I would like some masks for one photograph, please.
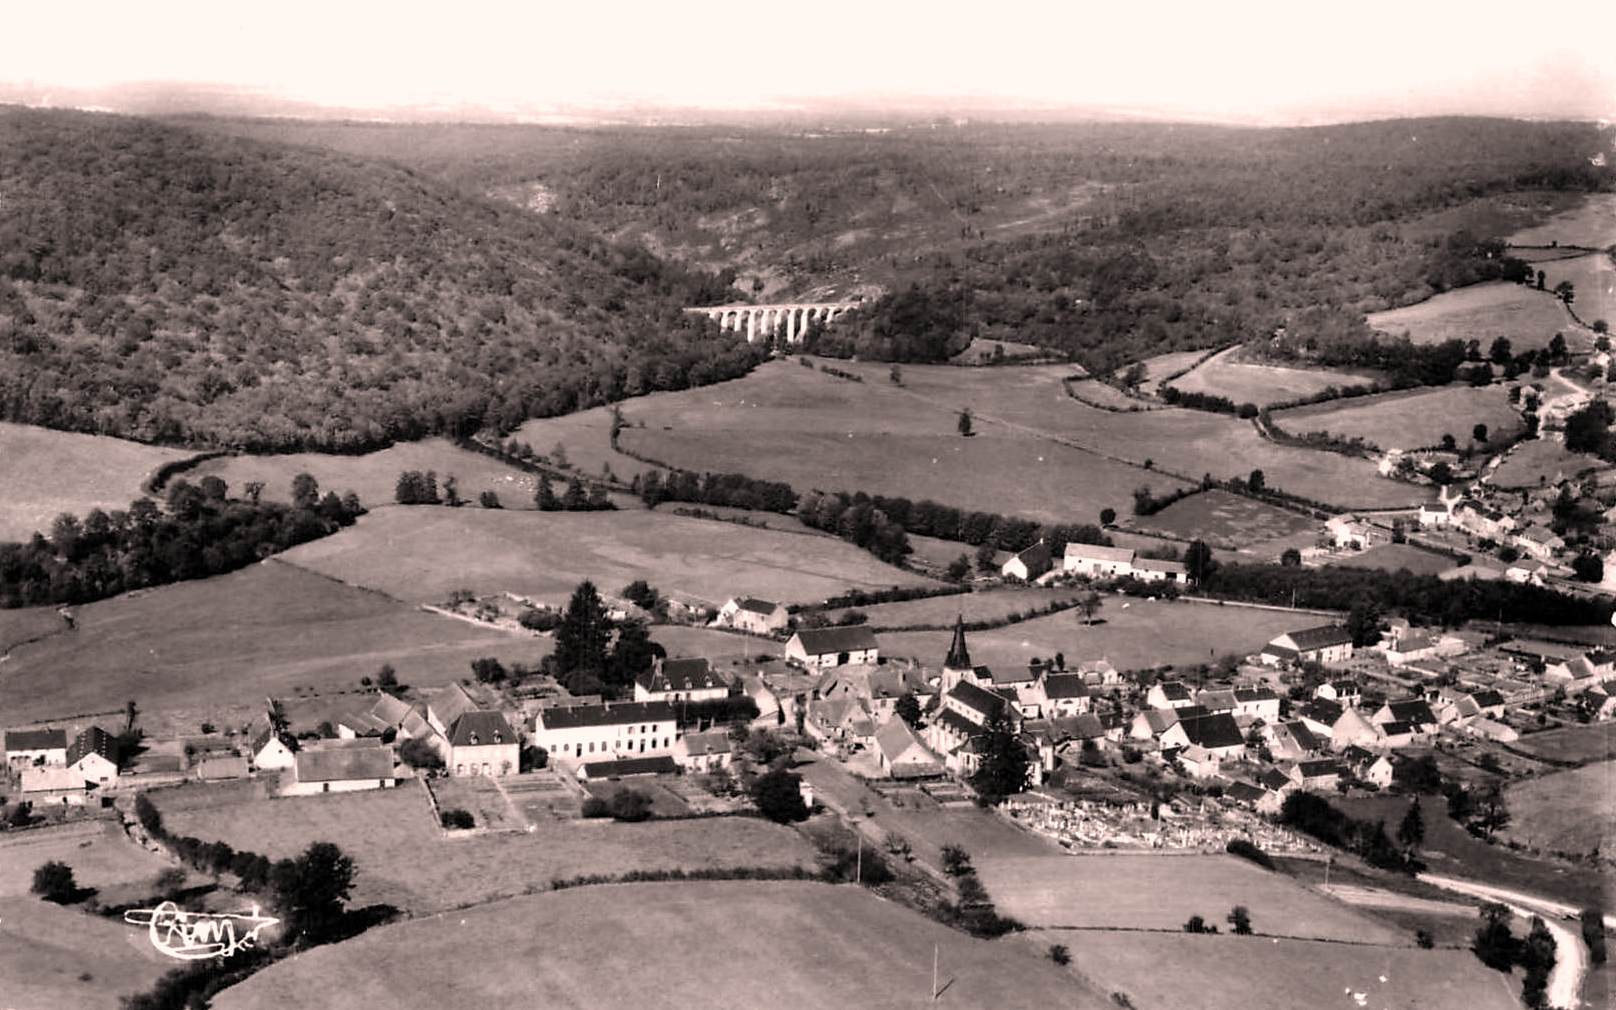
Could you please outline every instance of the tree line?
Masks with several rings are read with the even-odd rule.
[[[290,505],[260,500],[261,483],[248,484],[246,500],[230,499],[228,485],[216,476],[203,477],[196,485],[180,479],[167,487],[165,509],[147,496],[134,500],[127,510],[92,510],[82,519],[64,512],[53,522],[49,536],[37,533],[26,543],[0,543],[0,608],[85,603],[134,590],[227,573],[352,524],[365,511],[355,494],[320,493],[316,480],[306,473],[295,477]]]

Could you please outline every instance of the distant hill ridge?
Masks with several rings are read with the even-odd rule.
[[[138,118],[0,107],[0,418],[156,442],[265,451],[360,451],[435,432],[460,433],[568,411],[645,391],[679,388],[738,376],[755,364],[758,353],[679,307],[722,297],[724,283],[634,249],[614,246],[575,222],[532,214],[469,194],[395,164],[209,133]]]

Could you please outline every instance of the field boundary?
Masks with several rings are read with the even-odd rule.
[[[1344,616],[1343,612],[1335,610],[1293,607],[1203,596],[1187,596],[1179,596],[1180,601],[1222,606],[1238,607],[1276,612],[1294,613],[1338,618]]]

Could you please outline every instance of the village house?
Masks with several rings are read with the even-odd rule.
[[[730,683],[723,675],[713,670],[707,658],[664,659],[659,658],[654,661],[651,669],[640,674],[634,682],[634,701],[701,702],[721,700],[730,694]]]
[[[1420,698],[1409,698],[1393,701],[1388,701],[1372,716],[1371,721],[1383,727],[1393,723],[1407,723],[1417,735],[1435,732],[1439,725],[1438,721],[1427,702]]]
[[[1179,710],[1169,707],[1164,708],[1147,708],[1137,713],[1131,722],[1128,735],[1132,740],[1159,740],[1164,733],[1178,722]]]
[[[86,802],[86,782],[82,774],[75,769],[61,764],[21,764],[18,778],[20,790],[29,797],[31,802],[80,806]]]
[[[1321,683],[1315,688],[1314,697],[1327,700],[1343,706],[1350,705],[1358,705],[1362,703],[1362,687],[1352,680],[1341,679]]]
[[[1385,745],[1382,730],[1355,705],[1343,710],[1340,716],[1331,727],[1329,733],[1331,750],[1341,751],[1353,746],[1369,749]]]
[[[1452,508],[1451,525],[1477,538],[1499,541],[1508,537],[1516,527],[1515,518],[1471,498],[1464,498]]]
[[[730,767],[733,757],[728,733],[721,729],[701,733],[686,734],[676,741],[672,757],[679,767],[690,773],[706,773]]]
[[[1177,709],[1188,708],[1196,705],[1195,697],[1184,683],[1174,681],[1165,681],[1154,684],[1146,694],[1146,704],[1151,708],[1163,709],[1170,708]]]
[[[865,664],[834,667],[824,672],[813,690],[814,696],[823,699],[857,697],[877,723],[883,723],[894,715],[897,703],[905,694],[912,694],[923,707],[936,691],[917,670],[899,665],[873,666]]]
[[[1234,713],[1237,717],[1247,717],[1271,723],[1280,718],[1280,700],[1278,695],[1267,687],[1245,687],[1234,689],[1235,702]]]
[[[66,766],[82,776],[85,784],[107,787],[116,785],[119,777],[117,742],[114,737],[97,726],[92,725],[83,731],[75,738],[66,755]]]
[[[272,726],[265,726],[250,742],[248,756],[254,768],[260,771],[286,770],[293,767],[297,746],[295,739],[284,733],[277,733]]]
[[[1076,672],[1082,675],[1086,683],[1091,687],[1120,687],[1124,682],[1124,678],[1114,665],[1105,659],[1084,661],[1078,665]]]
[[[1343,770],[1340,764],[1331,758],[1300,761],[1291,766],[1287,776],[1298,788],[1314,791],[1334,791],[1341,780]]]
[[[1052,673],[1046,668],[1036,685],[1036,702],[1043,718],[1066,718],[1089,713],[1091,702],[1089,689],[1083,675],[1075,673]]]
[[[448,753],[445,757],[445,765],[451,775],[508,775],[520,771],[520,741],[503,714],[497,711],[480,709],[461,713],[453,722],[446,737]]]
[[[299,796],[339,792],[349,792],[394,787],[397,781],[393,748],[386,746],[342,747],[300,750],[295,754],[290,781],[283,781],[282,795]]]
[[[1348,707],[1326,698],[1315,697],[1295,711],[1296,716],[1310,732],[1323,739],[1330,739],[1333,728]]]
[[[1163,749],[1186,748],[1193,745],[1203,748],[1211,755],[1220,760],[1238,760],[1244,758],[1246,751],[1244,739],[1233,717],[1225,712],[1184,718],[1182,714],[1174,725],[1161,734],[1160,743]]]
[[[881,727],[876,733],[876,747],[881,770],[890,778],[904,780],[939,777],[943,774],[943,765],[939,757],[926,747],[907,723],[900,719],[893,719]]]
[[[1282,634],[1268,643],[1261,654],[1262,660],[1271,666],[1283,663],[1317,663],[1326,665],[1345,662],[1353,656],[1353,638],[1344,626],[1325,625]]]
[[[1326,530],[1336,548],[1350,548],[1360,550],[1366,550],[1373,546],[1392,543],[1390,531],[1365,523],[1349,513],[1333,517],[1326,522]]]
[[[1452,505],[1448,502],[1443,500],[1426,502],[1421,505],[1418,515],[1418,520],[1421,527],[1428,528],[1445,528],[1451,525],[1453,518]]]
[[[1132,549],[1075,543],[1067,543],[1063,559],[1063,571],[1068,574],[1100,579],[1131,576],[1135,553]]]
[[[1148,558],[1139,558],[1133,562],[1132,577],[1144,582],[1169,582],[1181,585],[1187,585],[1189,578],[1187,566],[1183,562],[1171,560]]]
[[[1461,732],[1502,743],[1510,743],[1519,740],[1519,732],[1507,724],[1497,720],[1478,716],[1460,724],[1459,728]]]
[[[671,755],[676,736],[676,717],[673,707],[665,702],[627,702],[596,705],[557,706],[541,709],[536,715],[532,743],[547,751],[553,761],[569,766],[591,761],[633,756]]]
[[[1318,738],[1301,720],[1283,723],[1270,723],[1263,728],[1262,733],[1270,754],[1275,761],[1300,760],[1317,755],[1325,747]]]
[[[1197,691],[1195,697],[1195,703],[1209,712],[1234,714],[1237,706],[1235,692],[1228,688],[1211,688]]]
[[[1028,547],[1005,562],[1001,567],[1001,573],[1004,577],[1019,580],[1023,582],[1032,582],[1052,570],[1052,556],[1051,547],[1041,538],[1038,542]]]
[[[786,661],[812,668],[826,668],[853,663],[876,663],[879,658],[879,645],[875,633],[866,626],[854,626],[811,629],[800,629],[788,642],[785,651]]]
[[[876,721],[862,698],[850,694],[834,698],[812,700],[808,705],[804,728],[809,736],[837,747],[852,750],[866,749],[873,746],[876,730]]]
[[[1533,525],[1517,533],[1514,538],[1515,545],[1528,555],[1541,562],[1550,562],[1557,554],[1565,549],[1565,541],[1551,530],[1543,526]]]
[[[717,623],[757,635],[770,635],[785,630],[789,622],[789,615],[785,607],[778,603],[750,597],[732,597],[723,604],[718,613]]]
[[[437,734],[447,738],[450,728],[458,717],[465,713],[478,710],[482,707],[461,684],[453,683],[433,695],[428,701],[426,707],[427,722]]]
[[[40,729],[36,730],[10,730],[5,733],[5,751],[7,764],[15,769],[30,766],[66,766],[68,743],[65,731],[60,729]]]

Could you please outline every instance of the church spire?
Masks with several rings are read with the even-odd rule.
[[[969,670],[973,668],[966,644],[963,620],[963,614],[958,614],[952,642],[944,663],[945,668],[954,669]]]

